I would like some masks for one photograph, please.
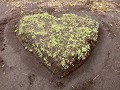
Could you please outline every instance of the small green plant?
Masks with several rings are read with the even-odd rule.
[[[47,65],[50,66],[50,63],[49,58],[53,58],[55,62],[59,63],[59,65],[61,68],[62,69],[67,69],[74,61],[76,57],[80,60],[84,60],[89,55],[90,47],[90,43],[87,41],[90,40],[94,42],[97,40],[98,34],[97,36],[99,24],[95,21],[93,20],[89,17],[84,18],[80,16],[73,14],[63,14],[61,17],[57,18],[47,13],[42,13],[44,14],[38,14],[26,16],[21,19],[19,27],[17,31],[18,35],[22,40],[24,43],[25,48],[32,52],[37,53],[40,58],[43,58],[43,62]]]

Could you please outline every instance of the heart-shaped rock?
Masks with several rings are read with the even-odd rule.
[[[42,13],[44,14],[37,14],[25,16],[20,20],[19,26],[17,30],[16,29],[17,35],[22,42],[22,43],[25,47],[25,49],[29,50],[29,51],[34,53],[37,57],[39,57],[42,62],[45,65],[56,74],[61,77],[76,69],[77,67],[81,65],[81,63],[85,61],[85,59],[89,56],[91,48],[92,48],[97,40],[98,36],[98,30],[99,26],[98,22],[95,21],[88,17],[84,18],[80,16],[73,14],[64,14],[60,17],[58,18],[47,13]]]

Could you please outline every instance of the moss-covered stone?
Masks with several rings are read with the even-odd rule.
[[[56,65],[60,67],[62,69],[67,69],[72,65],[75,60],[76,56],[79,60],[85,60],[89,53],[91,47],[91,43],[93,43],[97,40],[98,36],[98,29],[99,25],[98,22],[97,22],[93,20],[89,17],[84,18],[80,16],[73,14],[63,14],[61,17],[57,18],[47,13],[42,13],[44,14],[37,14],[26,16],[23,17],[20,21],[20,22],[19,26],[17,30],[17,34],[21,39],[25,48],[32,52],[36,53],[38,56],[38,57],[42,58],[42,62],[48,66],[49,68],[51,65],[50,60],[54,60],[55,63],[56,61]]]

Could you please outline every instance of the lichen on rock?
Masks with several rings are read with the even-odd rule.
[[[98,31],[99,25],[97,21],[90,19],[92,18],[84,17],[86,18],[73,14],[64,14],[60,17],[58,18],[47,13],[43,13],[41,14],[37,14],[25,16],[20,20],[19,26],[17,30],[16,31],[26,49],[37,54],[38,56],[38,57],[42,58],[42,62],[48,66],[50,67],[51,65],[50,60],[54,60],[58,66],[62,69],[67,69],[72,65],[75,60],[76,56],[79,60],[85,60],[86,58],[89,54],[91,47],[91,43],[93,43],[97,41],[98,35]]]

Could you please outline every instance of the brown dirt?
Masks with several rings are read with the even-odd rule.
[[[4,63],[3,62],[2,58],[0,56],[0,69]]]
[[[79,68],[64,78],[58,78],[52,74],[49,70],[42,65],[36,57],[29,52],[24,50],[23,46],[20,43],[16,37],[14,31],[16,27],[15,24],[18,22],[17,17],[21,15],[19,15],[19,10],[21,9],[14,10],[13,14],[7,13],[6,15],[5,11],[7,11],[11,8],[6,7],[6,3],[2,4],[0,4],[0,22],[5,18],[6,18],[5,22],[7,23],[3,29],[2,30],[2,34],[0,34],[0,37],[2,37],[2,41],[0,45],[1,46],[2,42],[5,46],[5,50],[0,51],[0,56],[5,63],[6,65],[6,69],[1,71],[0,69],[0,90],[120,90],[120,38],[119,40],[120,34],[120,13],[116,12],[108,12],[104,13],[96,12],[91,12],[84,8],[80,9],[82,8],[78,6],[77,7],[71,8],[66,7],[62,8],[62,12],[57,12],[57,15],[60,15],[62,13],[75,13],[82,16],[89,15],[100,23],[100,35],[96,47],[86,62]],[[13,18],[15,19],[10,19]],[[4,31],[4,36],[3,34]]]

